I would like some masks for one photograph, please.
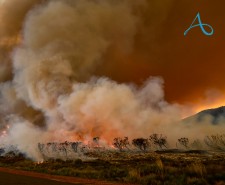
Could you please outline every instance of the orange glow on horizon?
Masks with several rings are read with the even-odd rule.
[[[225,106],[225,99],[221,100],[218,100],[214,102],[210,103],[200,103],[195,107],[193,109],[194,112],[197,113],[202,111],[206,109],[210,109],[217,108],[223,106]]]
[[[180,104],[183,109],[182,119],[184,119],[200,112],[205,110],[210,109],[218,108],[224,106],[225,106],[225,95],[222,94],[224,93],[220,93],[213,96],[207,96],[204,98],[199,99],[194,102],[190,103],[187,102],[187,103]]]

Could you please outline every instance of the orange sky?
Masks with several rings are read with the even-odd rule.
[[[147,3],[144,9],[136,10],[140,22],[137,27],[137,33],[135,38],[133,50],[130,53],[126,51],[122,51],[115,46],[105,54],[105,61],[96,69],[95,74],[100,76],[105,75],[119,82],[135,82],[139,85],[150,76],[162,76],[165,82],[165,95],[167,101],[195,105],[197,110],[223,105],[225,105],[225,87],[224,83],[225,71],[225,46],[225,13],[224,9],[225,5],[225,1],[217,0],[199,0],[195,1],[185,0],[146,0]],[[0,35],[5,36],[17,35],[27,11],[36,3],[42,0],[27,1],[23,6],[18,7],[13,5],[3,10],[4,19],[7,24],[3,24]],[[191,24],[199,11],[203,23],[209,24],[213,27],[215,32],[213,36],[208,37],[203,34],[199,27],[190,30],[187,36],[184,36],[184,32]],[[15,17],[7,12],[15,12],[19,16]],[[2,80],[9,80],[12,76],[8,75]],[[127,25],[120,25],[122,27]]]
[[[225,10],[224,12],[225,2],[217,0],[213,1],[205,0],[194,1],[180,0],[176,0],[171,3],[167,3],[168,8],[166,10],[163,4],[151,6],[150,1],[146,12],[142,13],[143,21],[138,30],[135,42],[135,46],[133,52],[128,54],[126,53],[111,52],[107,57],[108,62],[99,67],[96,74],[109,76],[113,79],[122,82],[129,82],[134,81],[140,84],[150,76],[162,76],[165,81],[165,95],[167,100],[171,102],[194,104],[198,103],[196,110],[216,106],[225,105],[225,97],[222,95],[225,94],[225,85],[224,81],[225,75],[225,21]],[[184,31],[189,27],[196,16],[199,11],[203,22],[209,24],[214,28],[214,35],[210,37],[204,35],[199,27],[193,29],[184,37]],[[149,13],[152,6],[156,8],[154,13]],[[215,92],[210,94],[209,92]]]

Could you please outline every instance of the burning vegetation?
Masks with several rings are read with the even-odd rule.
[[[179,148],[173,149],[169,148],[166,137],[160,134],[152,134],[148,139],[140,138],[132,139],[132,145],[127,137],[114,139],[111,147],[105,148],[101,146],[101,139],[97,138],[97,143],[95,138],[87,146],[80,142],[53,142],[44,144],[38,143],[39,152],[46,158],[42,161],[34,162],[18,151],[15,147],[7,152],[1,149],[0,166],[58,175],[90,178],[127,183],[148,185],[146,184],[184,184],[188,185],[195,184],[223,184],[225,181],[225,152],[225,146],[219,148],[214,146],[208,145],[208,138],[213,138],[213,142],[220,142],[224,136],[214,136],[206,137],[205,146],[211,147],[206,150],[197,150],[190,145],[188,145],[187,138],[181,138],[177,140],[180,144]],[[165,141],[163,145],[161,139]],[[158,139],[160,142],[154,142]]]
[[[67,141],[63,142],[59,142],[37,143],[37,151],[41,157],[39,161],[47,161],[50,159],[60,159],[65,161],[68,160],[74,160],[78,159],[85,160],[92,160],[94,159],[86,154],[94,152],[101,153],[108,153],[112,152],[133,153],[137,152],[138,153],[143,152],[143,154],[148,153],[156,152],[157,153],[202,153],[206,154],[212,152],[225,152],[225,135],[216,135],[206,136],[204,140],[194,140],[191,144],[188,138],[184,137],[178,139],[177,141],[176,148],[171,147],[167,140],[167,137],[160,134],[152,134],[147,138],[136,138],[129,141],[129,137],[120,138],[118,137],[114,139],[111,145],[109,145],[101,141],[100,137],[94,137],[91,141],[87,142],[71,142]],[[11,146],[3,146],[0,150],[0,156],[4,156],[13,157],[22,155],[26,158],[30,158],[26,154],[19,150],[17,146],[9,145]]]
[[[110,65],[115,62],[119,62],[135,49],[137,38],[145,29],[145,18],[150,10],[152,4],[146,0],[122,0],[118,1],[112,0],[98,1],[72,0],[25,0],[21,1],[18,9],[17,0],[8,0],[0,4],[0,62],[1,66],[0,73],[0,143],[5,146],[16,146],[22,153],[36,161],[41,160],[51,153],[68,157],[84,146],[91,140],[92,146],[109,148],[113,146],[121,151],[130,149],[131,146],[147,152],[150,148],[164,149],[168,148],[168,144],[175,146],[179,137],[188,136],[191,140],[197,136],[199,140],[204,139],[205,135],[222,134],[221,124],[212,125],[210,119],[205,121],[205,125],[194,122],[188,124],[181,123],[182,116],[189,111],[188,107],[181,105],[168,103],[164,97],[164,80],[160,77],[150,77],[140,85],[132,83],[121,83],[109,78],[108,75],[98,75],[102,65]],[[143,138],[154,132],[164,134],[162,135],[152,135],[148,138]],[[215,144],[212,138],[208,138],[208,143]],[[179,143],[185,147],[185,143],[181,139]],[[154,0],[156,5],[162,6],[158,1]],[[158,18],[163,22],[164,14]],[[94,142],[90,139],[96,136]],[[128,137],[134,139],[128,142]],[[129,136],[124,139],[120,136]],[[130,71],[127,65],[126,71]],[[164,135],[169,135],[167,139]]]

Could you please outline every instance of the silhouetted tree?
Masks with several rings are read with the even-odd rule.
[[[179,144],[183,146],[187,149],[188,148],[189,140],[188,138],[184,137],[179,139],[178,140]]]
[[[204,140],[205,144],[212,149],[216,150],[225,151],[225,134],[223,135],[215,135],[207,136]]]
[[[203,146],[200,140],[197,139],[195,140],[191,143],[191,148],[193,149],[202,150],[203,148]]]
[[[146,151],[147,149],[150,145],[149,141],[147,140],[149,139],[140,138],[136,138],[138,139],[133,139],[132,142],[133,145],[143,151]]]
[[[80,142],[71,142],[71,147],[72,149],[75,153],[78,152],[78,146],[82,143]]]
[[[115,138],[114,139],[113,146],[117,148],[121,151],[125,148],[128,148],[129,142],[128,137],[124,137],[124,139],[123,139],[119,137]]]
[[[156,146],[158,146],[161,150],[163,146],[166,148],[167,148],[166,143],[167,145],[167,137],[166,136],[162,136],[162,133],[161,135],[155,134],[151,134],[153,135],[150,135],[149,139],[151,143],[155,145]]]

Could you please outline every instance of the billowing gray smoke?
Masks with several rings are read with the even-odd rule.
[[[192,129],[178,124],[183,112],[182,106],[169,104],[164,100],[163,81],[160,77],[150,77],[141,87],[137,87],[133,84],[120,84],[105,77],[92,77],[93,72],[101,63],[106,62],[105,55],[115,48],[120,52],[131,52],[137,30],[141,23],[140,11],[147,2],[131,0],[66,0],[21,0],[19,4],[17,0],[6,0],[1,6],[1,23],[0,40],[1,47],[0,62],[1,66],[0,75],[0,110],[1,128],[4,133],[1,137],[1,143],[15,145],[29,156],[37,160],[41,159],[37,147],[37,142],[66,141],[72,141],[77,140],[86,141],[93,137],[99,136],[106,143],[110,143],[114,137],[123,136],[136,137],[141,136],[145,137],[154,132],[170,134],[174,138],[197,133],[202,127]],[[210,126],[205,125],[203,135],[212,131]]]

